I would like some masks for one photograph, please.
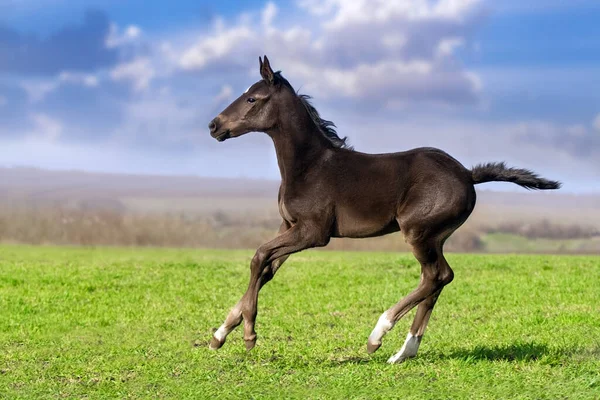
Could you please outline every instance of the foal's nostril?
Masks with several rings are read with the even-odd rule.
[[[208,126],[211,133],[214,133],[217,129],[216,119],[213,119],[209,124]]]

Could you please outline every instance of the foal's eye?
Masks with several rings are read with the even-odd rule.
[[[247,101],[249,103],[253,103],[257,100],[254,98],[248,98]]]

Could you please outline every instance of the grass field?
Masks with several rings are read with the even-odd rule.
[[[418,284],[419,268],[410,254],[307,252],[293,256],[261,294],[257,324],[258,344],[252,352],[246,353],[240,329],[231,334],[223,348],[215,353],[207,348],[208,339],[246,288],[251,251],[45,248],[6,246],[0,248],[0,398],[163,398],[184,399],[215,398],[272,399],[296,398],[433,399],[447,398],[600,399],[600,257],[448,255],[456,280],[442,292],[417,358],[400,365],[389,365],[384,361],[401,346],[414,312],[400,322],[373,356],[366,355],[366,339],[381,313]]]

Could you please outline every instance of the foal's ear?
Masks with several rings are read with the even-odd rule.
[[[260,67],[260,72],[261,76],[267,83],[272,84],[274,83],[274,73],[271,67],[268,59],[266,55],[265,54],[264,59],[264,60],[259,57]]]

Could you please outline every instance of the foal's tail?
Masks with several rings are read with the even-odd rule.
[[[494,163],[478,164],[471,170],[473,182],[475,184],[483,183],[493,181],[511,182],[519,185],[527,189],[539,190],[556,189],[561,187],[561,182],[557,181],[548,180],[540,177],[535,173],[528,169],[510,168],[506,167],[504,162]]]

